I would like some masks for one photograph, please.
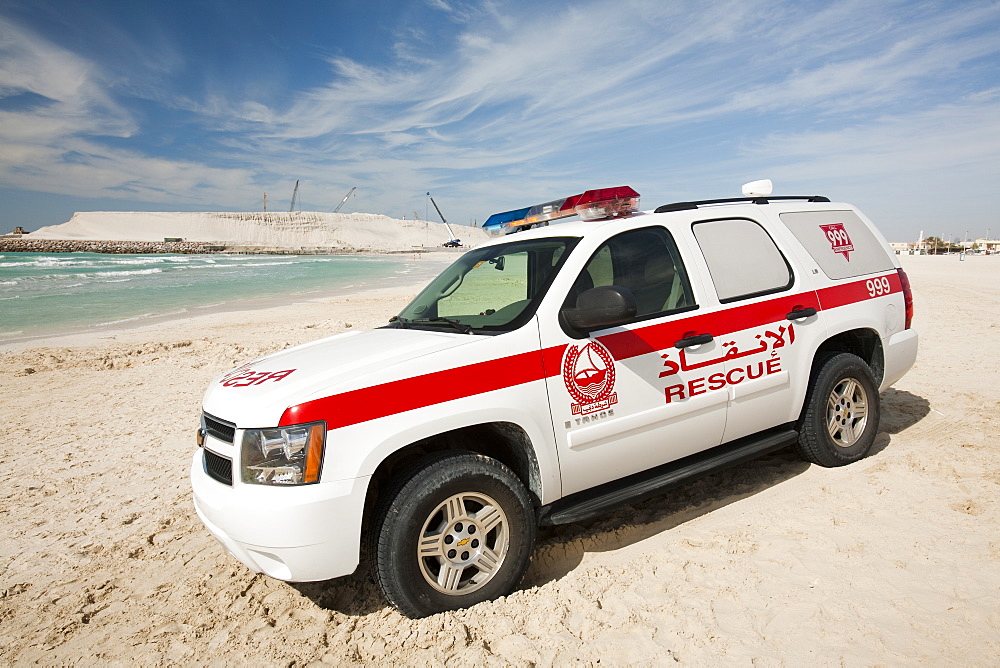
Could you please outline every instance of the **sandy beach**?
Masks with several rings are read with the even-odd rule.
[[[531,566],[519,590],[503,599],[421,620],[408,620],[384,603],[364,565],[350,578],[295,586],[254,574],[224,552],[195,517],[188,478],[202,394],[212,377],[256,356],[338,332],[381,325],[420,290],[413,284],[265,309],[214,314],[144,326],[0,346],[0,664],[308,664],[525,665],[529,664],[696,665],[998,665],[1000,653],[1000,257],[902,257],[913,286],[921,347],[917,365],[884,396],[880,433],[870,458],[839,470],[810,466],[785,450],[590,522],[541,530]]]

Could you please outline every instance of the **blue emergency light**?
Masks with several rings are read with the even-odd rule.
[[[504,227],[509,227],[523,222],[531,207],[525,207],[525,208],[494,214],[489,217],[483,224],[483,229],[493,231],[498,230]]]

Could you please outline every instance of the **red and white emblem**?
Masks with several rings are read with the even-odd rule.
[[[617,394],[613,392],[615,381],[614,359],[608,350],[597,341],[593,341],[582,347],[574,345],[568,346],[564,355],[562,366],[562,373],[565,386],[575,402],[571,406],[572,414],[583,415],[606,409],[618,403]]]
[[[833,252],[839,253],[843,254],[846,260],[850,260],[849,253],[855,249],[843,223],[833,223],[835,224],[819,225],[830,242]]]

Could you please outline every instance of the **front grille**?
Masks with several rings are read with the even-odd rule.
[[[206,449],[204,451],[204,465],[207,473],[210,477],[219,482],[231,486],[233,485],[232,461],[229,459],[216,454]]]
[[[227,443],[234,443],[236,425],[222,420],[203,412],[203,421],[207,433],[218,439]]]

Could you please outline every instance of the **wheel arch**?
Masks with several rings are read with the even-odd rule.
[[[524,485],[535,507],[542,505],[544,483],[538,458],[528,433],[518,424],[505,421],[495,421],[467,425],[422,438],[395,450],[380,462],[371,476],[367,494],[364,527],[370,526],[370,516],[378,501],[379,495],[389,487],[396,476],[424,457],[437,453],[452,451],[468,451],[491,457],[507,466]]]
[[[819,346],[813,358],[814,362],[831,354],[845,352],[853,354],[864,360],[871,370],[876,386],[879,386],[884,375],[885,369],[884,353],[881,338],[878,332],[874,329],[861,327],[840,332],[829,337]]]

